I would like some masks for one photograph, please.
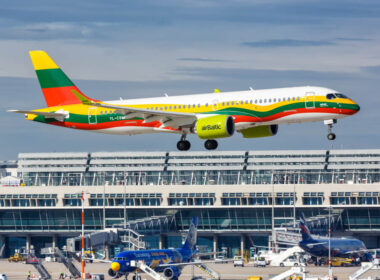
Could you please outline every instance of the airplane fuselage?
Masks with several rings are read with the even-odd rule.
[[[189,95],[107,101],[101,102],[118,106],[164,112],[191,113],[196,114],[200,118],[216,115],[229,115],[233,117],[235,125],[237,131],[254,126],[280,124],[311,122],[343,118],[354,114],[359,110],[359,106],[352,100],[344,96],[340,97],[328,98],[328,94],[338,94],[335,90],[319,87],[308,87],[303,87],[268,89],[218,93],[212,93]],[[27,119],[50,124],[71,128],[111,134],[138,134],[158,132],[165,132],[182,133],[182,128],[175,128],[163,125],[159,120],[146,121],[139,116],[125,115],[115,110],[82,104],[72,104],[45,108],[37,110],[48,112],[67,112],[67,116],[63,122],[53,118],[49,119],[43,116],[27,115]]]
[[[348,258],[360,256],[364,255],[366,252],[366,248],[363,242],[357,239],[335,238],[331,238],[331,257],[341,257]],[[322,239],[314,239],[306,241],[302,241],[298,244],[301,248],[310,254],[317,257],[328,257],[329,253],[329,241],[326,237]]]

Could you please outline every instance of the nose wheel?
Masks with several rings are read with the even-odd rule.
[[[184,134],[183,136],[182,134],[181,140],[177,142],[177,149],[180,151],[186,151],[190,149],[191,145],[191,143],[190,142],[186,140],[186,134]]]
[[[215,150],[218,146],[218,142],[215,140],[207,140],[204,145],[207,150]]]
[[[327,136],[328,140],[335,140],[336,138],[336,134],[332,132],[333,124],[335,124],[337,122],[334,118],[333,120],[328,120],[323,122],[328,125],[328,132]]]

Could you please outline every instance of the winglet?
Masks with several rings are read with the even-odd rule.
[[[218,89],[214,89],[214,93],[220,93],[220,90]]]

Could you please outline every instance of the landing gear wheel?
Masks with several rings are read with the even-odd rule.
[[[336,139],[336,135],[333,133],[329,133],[327,136],[328,140],[335,140]]]
[[[218,142],[215,140],[207,140],[204,145],[207,150],[215,150],[218,146]]]
[[[177,145],[177,149],[181,151],[186,151],[190,149],[191,145],[189,141],[185,140],[182,140],[178,141]]]

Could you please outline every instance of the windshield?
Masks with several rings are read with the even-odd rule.
[[[341,98],[348,99],[348,97],[343,94],[339,93],[330,93],[326,95],[326,98],[329,99]]]

